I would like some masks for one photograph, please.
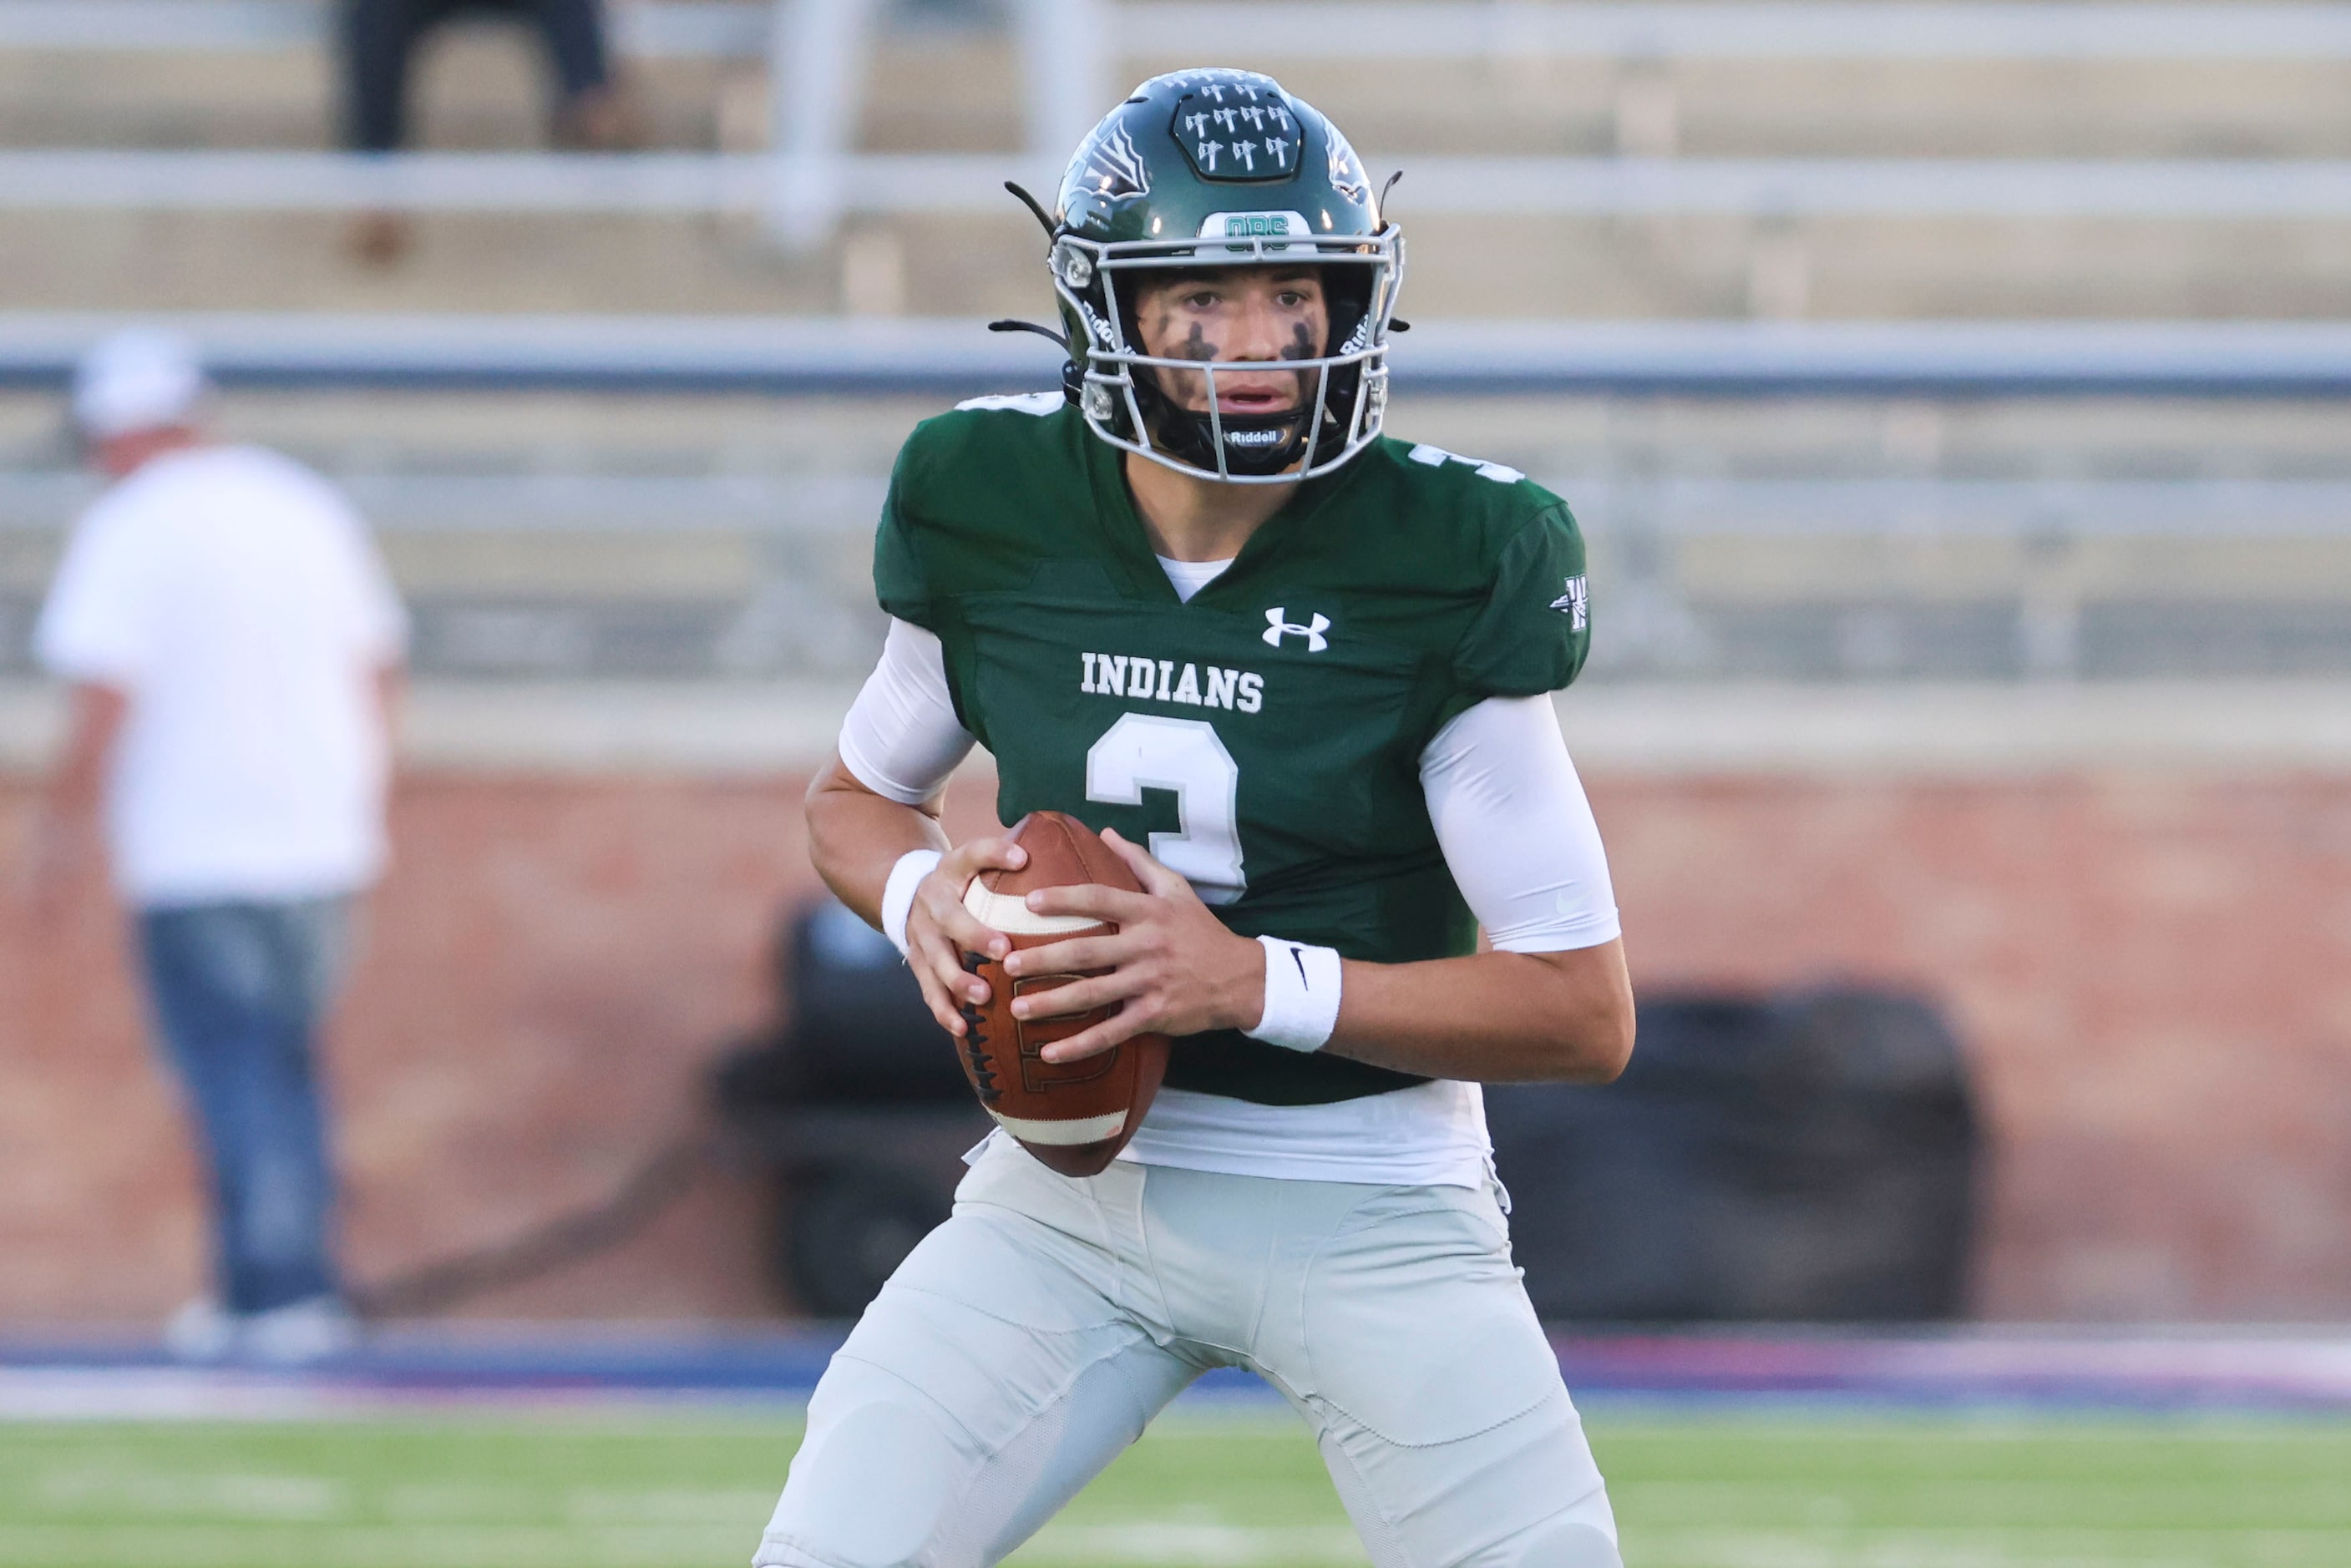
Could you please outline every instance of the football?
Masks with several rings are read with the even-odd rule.
[[[1113,1013],[1107,1007],[1069,1016],[1024,1022],[1011,1012],[1011,1001],[1066,984],[1077,975],[1005,975],[1000,964],[980,953],[965,953],[965,967],[989,983],[989,1002],[960,1009],[967,1030],[957,1043],[966,1074],[988,1114],[1037,1158],[1061,1175],[1081,1177],[1100,1173],[1125,1145],[1149,1108],[1165,1072],[1169,1043],[1164,1034],[1143,1034],[1081,1061],[1053,1064],[1040,1056],[1043,1046],[1070,1037]],[[1040,810],[1022,817],[1008,836],[1029,852],[1021,869],[986,871],[967,888],[964,906],[982,923],[1007,935],[1014,950],[1033,949],[1081,935],[1108,933],[1116,928],[1084,917],[1040,915],[1028,909],[1024,896],[1040,888],[1092,883],[1139,892],[1139,886],[1123,862],[1090,827],[1063,813]]]

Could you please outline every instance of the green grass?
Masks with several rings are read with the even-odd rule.
[[[0,1425],[0,1568],[742,1568],[767,1517],[797,1435],[790,1425],[687,1415],[585,1419],[404,1419],[329,1423]],[[1662,1417],[1601,1408],[1589,1421],[1623,1523],[1629,1568],[2338,1568],[2351,1563],[2351,1424],[2069,1418]],[[1032,1568],[1193,1568],[1206,1564],[1299,1568],[1364,1562],[1308,1440],[1284,1416],[1174,1417],[1115,1465],[1013,1562]]]

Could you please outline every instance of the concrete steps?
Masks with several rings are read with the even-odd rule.
[[[1407,75],[1390,63],[1267,60],[1293,87],[1340,118],[1376,171],[1437,153],[1836,157],[2340,158],[2351,155],[2351,63],[1416,62]],[[2351,316],[2351,221],[1887,217],[1554,219],[1418,215],[1409,177],[1394,208],[1413,234],[1412,309],[1439,315],[1646,317]],[[241,307],[994,314],[1041,306],[1034,232],[1008,200],[994,219],[859,220],[821,255],[782,257],[747,218],[423,215],[396,264],[364,265],[350,250],[348,220],[331,215],[0,213],[12,305],[38,308]],[[53,54],[0,51],[0,146],[320,148],[331,140],[329,62],[314,51],[174,57]],[[858,140],[870,151],[1008,150],[1019,141],[1017,78],[1007,42],[990,33],[935,28],[893,35],[883,46]],[[542,143],[541,88],[528,44],[517,30],[476,26],[443,36],[419,78],[422,146],[522,149]],[[754,151],[765,143],[765,78],[756,61],[658,59],[630,67],[653,147]],[[1123,67],[1135,76],[1178,61],[1136,58]]]
[[[2338,318],[2351,315],[2351,221],[2029,220],[1833,217],[1751,221],[1733,218],[1498,219],[1414,214],[1408,181],[1393,203],[1412,241],[1405,316],[1451,317],[1933,319],[2067,318]],[[1015,208],[998,218],[858,220],[824,253],[795,260],[770,248],[751,219],[424,214],[412,221],[410,250],[393,265],[365,265],[353,255],[351,221],[330,214],[0,213],[0,253],[12,308],[69,310],[214,309],[850,314],[1043,317],[1050,307],[1035,224]]]
[[[1521,467],[1568,495],[1586,526],[1604,618],[1595,679],[2011,680],[2026,676],[2216,678],[2351,674],[2351,412],[2325,403],[1782,401],[1401,399],[1393,427],[1416,438]],[[451,678],[854,679],[870,661],[881,626],[869,594],[870,528],[892,452],[932,403],[887,400],[237,393],[224,399],[224,431],[286,449],[343,480],[378,525],[385,552],[416,614],[419,668]],[[28,629],[64,529],[89,492],[65,469],[51,403],[18,393],[0,407],[0,670],[24,670]]]
[[[1254,57],[1246,46],[1218,57],[1266,69],[1337,119],[1365,152],[1629,153],[1696,156],[2351,157],[2351,61],[2271,61],[1307,60]],[[335,65],[323,52],[99,54],[0,48],[0,146],[318,147],[331,140]],[[1009,149],[1019,145],[1019,75],[1009,43],[991,32],[936,26],[889,34],[881,46],[857,139],[869,151]],[[532,147],[543,140],[542,83],[533,41],[520,28],[478,22],[435,34],[419,65],[414,109],[421,147]],[[760,61],[671,58],[624,61],[654,146],[749,149],[764,137],[766,78]],[[1119,63],[1124,80],[1197,60],[1136,54]]]

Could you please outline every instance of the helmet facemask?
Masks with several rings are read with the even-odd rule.
[[[1054,286],[1071,331],[1072,392],[1091,430],[1111,444],[1181,472],[1237,483],[1291,483],[1332,471],[1380,434],[1386,400],[1386,334],[1403,270],[1402,238],[1392,226],[1376,234],[1322,238],[1228,234],[1224,240],[1098,241],[1066,233],[1058,237],[1050,260]],[[1153,274],[1304,265],[1320,274],[1326,305],[1326,340],[1316,356],[1271,361],[1224,361],[1155,357],[1142,351],[1135,322],[1136,302]],[[1290,410],[1261,415],[1227,414],[1217,384],[1217,372],[1262,374],[1270,365],[1298,374],[1302,396]],[[1166,393],[1160,377],[1178,373],[1205,377],[1207,407],[1190,410]]]

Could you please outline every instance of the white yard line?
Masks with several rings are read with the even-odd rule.
[[[0,1368],[0,1422],[78,1421],[329,1421],[391,1417],[421,1419],[546,1416],[573,1422],[608,1418],[635,1424],[672,1413],[704,1420],[738,1417],[756,1426],[797,1423],[805,1408],[806,1393],[750,1388],[718,1391],[532,1386],[406,1387],[339,1379],[330,1374],[257,1374],[226,1369],[119,1368]]]
[[[1050,1564],[1110,1565],[1118,1563],[1199,1564],[1206,1568],[1302,1568],[1322,1564],[1362,1564],[1370,1561],[1352,1530],[1343,1526],[1252,1526],[1183,1521],[1109,1525],[1050,1524],[1008,1561],[1008,1568]]]

